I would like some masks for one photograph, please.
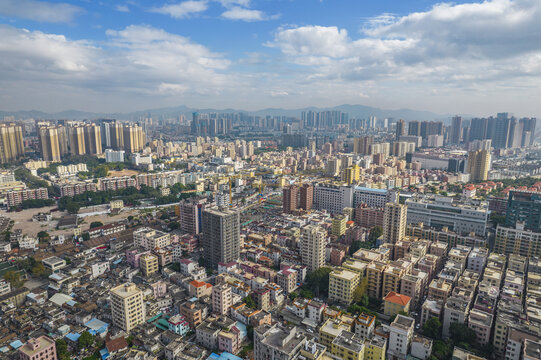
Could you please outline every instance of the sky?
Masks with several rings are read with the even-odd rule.
[[[344,104],[358,104],[390,109],[404,108],[445,113],[487,116],[506,111],[517,116],[541,116],[541,0],[502,0],[439,2],[426,0],[210,0],[165,1],[125,0],[118,1],[74,0],[68,1],[0,0],[0,110],[37,110],[53,112],[71,109],[98,112],[123,112],[182,105],[203,108],[232,108],[248,110],[275,108],[329,107]]]

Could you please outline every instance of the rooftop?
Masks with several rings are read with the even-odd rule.
[[[411,301],[411,297],[404,295],[392,291],[387,294],[384,299],[385,301],[400,305],[401,306],[405,306]]]

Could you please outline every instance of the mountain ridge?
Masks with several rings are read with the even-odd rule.
[[[210,108],[199,108],[182,105],[171,107],[165,107],[129,112],[115,112],[111,113],[103,112],[91,112],[72,109],[51,113],[35,110],[4,111],[0,110],[0,117],[9,116],[15,116],[16,119],[26,119],[30,118],[41,119],[74,119],[81,120],[85,119],[114,118],[121,120],[138,120],[139,117],[148,115],[155,116],[178,116],[182,114],[189,117],[193,112],[240,113],[245,113],[250,115],[263,116],[267,115],[276,116],[300,117],[302,111],[340,111],[348,113],[350,118],[367,118],[374,115],[378,118],[388,118],[403,119],[408,121],[415,120],[449,120],[452,114],[438,114],[430,111],[407,109],[385,109],[357,104],[344,104],[332,107],[319,107],[313,106],[293,109],[275,108],[264,108],[259,110],[251,111],[229,108],[224,109]],[[470,115],[462,115],[467,118]]]

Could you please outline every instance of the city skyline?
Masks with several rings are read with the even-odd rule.
[[[354,1],[260,1],[238,0],[161,2],[129,1],[112,4],[99,3],[22,0],[0,3],[0,53],[2,57],[0,109],[10,111],[35,109],[50,112],[72,109],[99,112],[122,112],[181,105],[196,107],[241,108],[250,111],[267,107],[298,108],[313,106],[330,107],[347,103],[394,109],[404,108],[479,116],[505,111],[521,116],[541,115],[541,107],[536,100],[540,92],[541,56],[538,18],[541,12],[541,3],[531,0],[497,0],[481,2],[387,1],[367,4]]]

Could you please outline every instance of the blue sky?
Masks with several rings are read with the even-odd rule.
[[[129,111],[180,105],[221,108],[232,107],[253,110],[268,107],[334,106],[346,103],[370,105],[385,108],[409,108],[448,113],[484,115],[507,111],[523,117],[541,114],[541,1],[536,0],[501,0],[445,2],[426,1],[310,0],[287,0],[83,1],[0,0],[0,110],[35,109],[49,111],[76,109],[92,111]]]

